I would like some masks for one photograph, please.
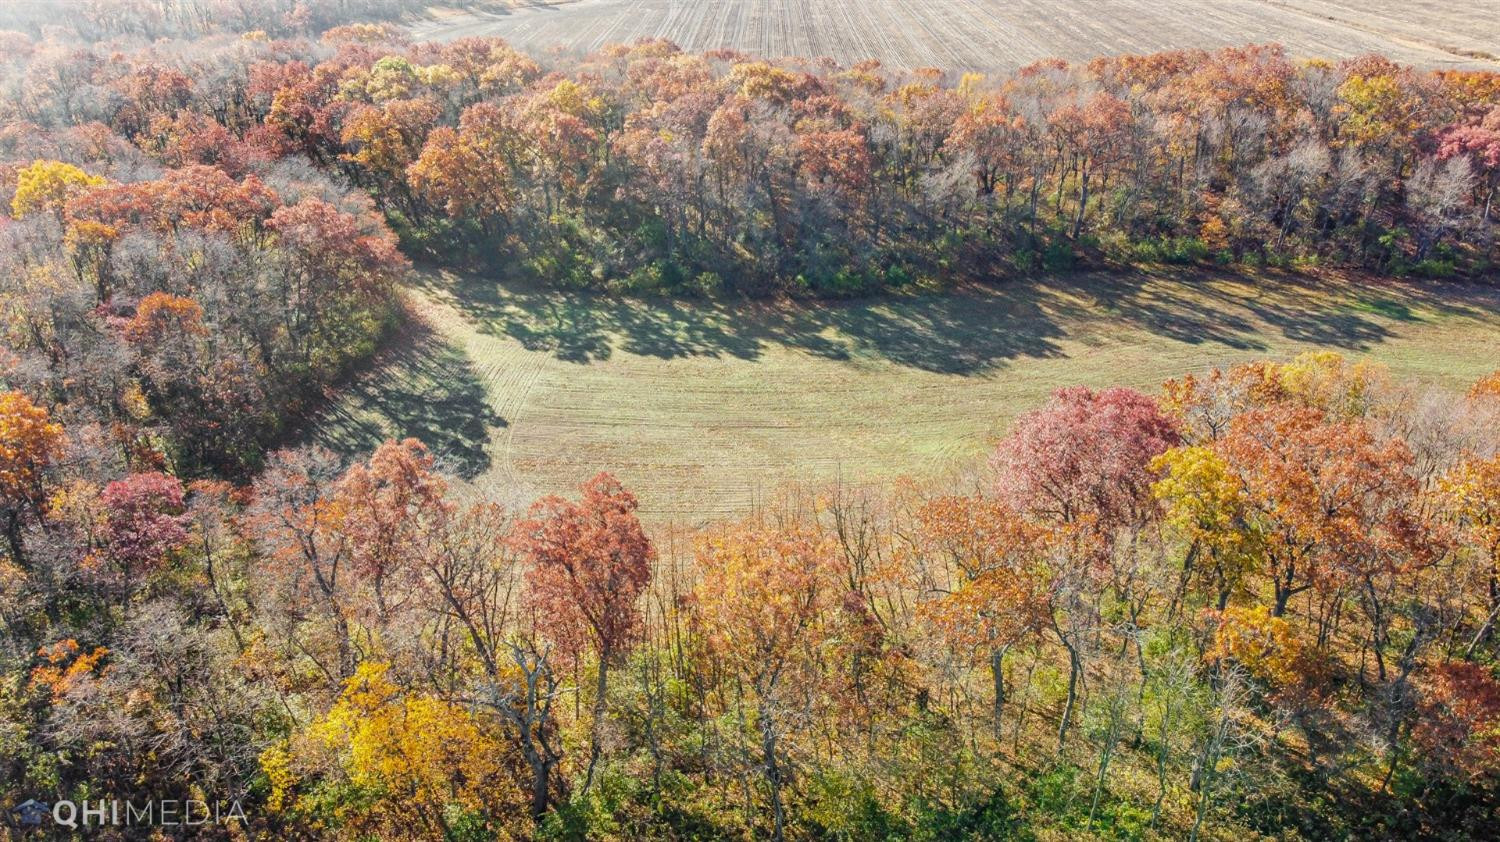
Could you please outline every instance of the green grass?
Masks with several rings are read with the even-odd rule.
[[[1040,404],[1058,386],[1123,384],[1151,390],[1168,377],[1254,358],[1284,358],[1315,347],[1384,362],[1397,375],[1457,391],[1500,365],[1500,294],[1483,288],[1338,277],[1255,277],[1184,271],[1090,276],[962,290],[949,295],[836,303],[642,301],[518,286],[441,273],[425,273],[411,300],[421,320],[325,416],[316,436],[323,443],[352,456],[391,436],[416,435],[438,451],[477,491],[520,502],[548,492],[566,493],[599,469],[615,472],[638,494],[648,520],[688,525],[743,512],[787,481],[863,481],[944,475],[977,463],[1017,414]]]

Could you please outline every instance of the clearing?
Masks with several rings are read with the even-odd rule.
[[[777,302],[638,300],[513,285],[449,273],[423,272],[411,293],[418,322],[325,413],[317,440],[352,458],[389,437],[418,436],[479,491],[517,503],[547,492],[567,493],[599,469],[613,471],[637,493],[648,522],[688,527],[747,510],[787,481],[873,481],[904,475],[932,479],[976,464],[1016,414],[1039,405],[1058,386],[1122,384],[1153,390],[1166,378],[1252,358],[1285,358],[1307,349],[1326,348],[1386,363],[1395,375],[1458,391],[1500,365],[1500,290],[1431,282],[1399,282],[1351,276],[1300,277],[1183,270],[1031,280],[940,295],[825,304]]]
[[[1337,59],[1375,52],[1422,67],[1500,68],[1500,11],[1493,0],[1465,3],[1448,0],[1060,0],[682,0],[579,0],[514,2],[462,12],[448,10],[411,25],[415,39],[447,40],[468,36],[499,36],[530,52],[588,53],[610,43],[628,43],[644,37],[664,37],[691,51],[731,47],[766,56],[829,56],[845,64],[873,57],[895,68],[934,67],[1004,73],[1051,56],[1083,62],[1098,55],[1278,42],[1294,56]]]

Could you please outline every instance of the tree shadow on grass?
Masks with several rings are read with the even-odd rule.
[[[313,434],[316,441],[348,459],[362,458],[387,439],[417,438],[427,446],[442,469],[467,479],[482,474],[492,462],[487,450],[493,428],[508,424],[489,407],[487,391],[465,351],[447,342],[420,322],[412,322],[387,344],[388,350],[324,412]]]
[[[769,345],[781,345],[832,360],[881,359],[933,372],[975,374],[1017,357],[1050,357],[1062,355],[1055,341],[1064,333],[1042,308],[1042,297],[1032,285],[978,288],[959,294],[884,298],[849,302],[646,299],[611,296],[600,293],[500,283],[482,278],[448,276],[429,280],[429,289],[445,296],[485,332],[514,339],[530,350],[549,352],[561,360],[579,363],[607,360],[615,350],[664,359],[699,357],[758,359]]]
[[[971,375],[1002,368],[1015,359],[1063,357],[1062,341],[1103,342],[1128,328],[1177,342],[1246,351],[1270,350],[1272,337],[1359,353],[1394,337],[1396,325],[1423,320],[1418,310],[1449,316],[1494,319],[1493,294],[1443,285],[1268,273],[1252,276],[1192,268],[1096,273],[969,285],[948,294],[887,297],[844,302],[645,299],[510,283],[466,275],[426,275],[427,282],[486,331],[576,364],[608,359],[614,351],[668,359],[698,356],[758,359],[769,345],[780,345],[832,360],[881,360],[930,372]]]

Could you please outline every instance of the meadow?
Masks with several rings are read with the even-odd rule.
[[[424,271],[409,295],[417,323],[325,413],[315,437],[352,458],[390,437],[420,437],[483,496],[519,502],[544,493],[566,493],[597,470],[613,471],[637,493],[648,522],[689,527],[745,512],[789,481],[865,483],[905,476],[937,480],[975,467],[1016,415],[1042,404],[1053,390],[1068,385],[1126,385],[1153,391],[1167,378],[1252,359],[1285,359],[1307,349],[1326,349],[1383,363],[1395,376],[1458,392],[1500,361],[1500,297],[1493,289],[1328,274],[1316,277],[1159,270],[968,287],[942,296],[891,297],[839,303],[633,299],[532,288],[446,272]]]
[[[1419,66],[1494,69],[1500,36],[1500,20],[1480,4],[1383,0],[1354,3],[1343,0],[1195,0],[1173,3],[1132,0],[1101,3],[1090,0],[923,0],[729,0],[725,2],[673,2],[669,0],[579,0],[492,5],[425,18],[412,25],[414,38],[444,40],[470,36],[498,36],[526,50],[583,53],[645,37],[664,37],[691,51],[730,47],[766,56],[828,56],[847,64],[875,56],[888,66],[902,68],[933,66],[956,70],[1009,71],[1052,56],[1082,62],[1099,55],[1195,47],[1209,49],[1247,43],[1282,42],[1293,55],[1338,59],[1376,52]]]

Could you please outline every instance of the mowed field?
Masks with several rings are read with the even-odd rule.
[[[665,37],[688,49],[735,48],[767,56],[832,57],[843,64],[873,57],[897,69],[930,66],[953,70],[1009,71],[1051,56],[1082,61],[1099,55],[1279,42],[1295,56],[1339,58],[1375,52],[1424,67],[1500,68],[1500,3],[1495,0],[1067,0],[563,0],[557,3],[540,0],[459,13],[441,11],[411,27],[415,38],[444,40],[473,35],[500,36],[529,51],[591,52],[604,45],[651,37]]]
[[[1500,365],[1500,295],[1493,289],[1356,279],[1151,273],[1044,280],[962,290],[949,295],[830,304],[646,301],[502,285],[476,278],[429,272],[411,293],[417,324],[327,412],[318,428],[318,441],[354,458],[388,437],[417,436],[477,490],[519,504],[547,492],[567,493],[600,469],[615,472],[639,495],[648,522],[688,527],[748,510],[789,482],[863,484],[902,476],[932,479],[975,467],[1017,414],[1038,405],[1058,386],[1123,384],[1153,390],[1168,377],[1253,358],[1286,358],[1304,349],[1325,348],[1386,363],[1395,375],[1458,391]]]

